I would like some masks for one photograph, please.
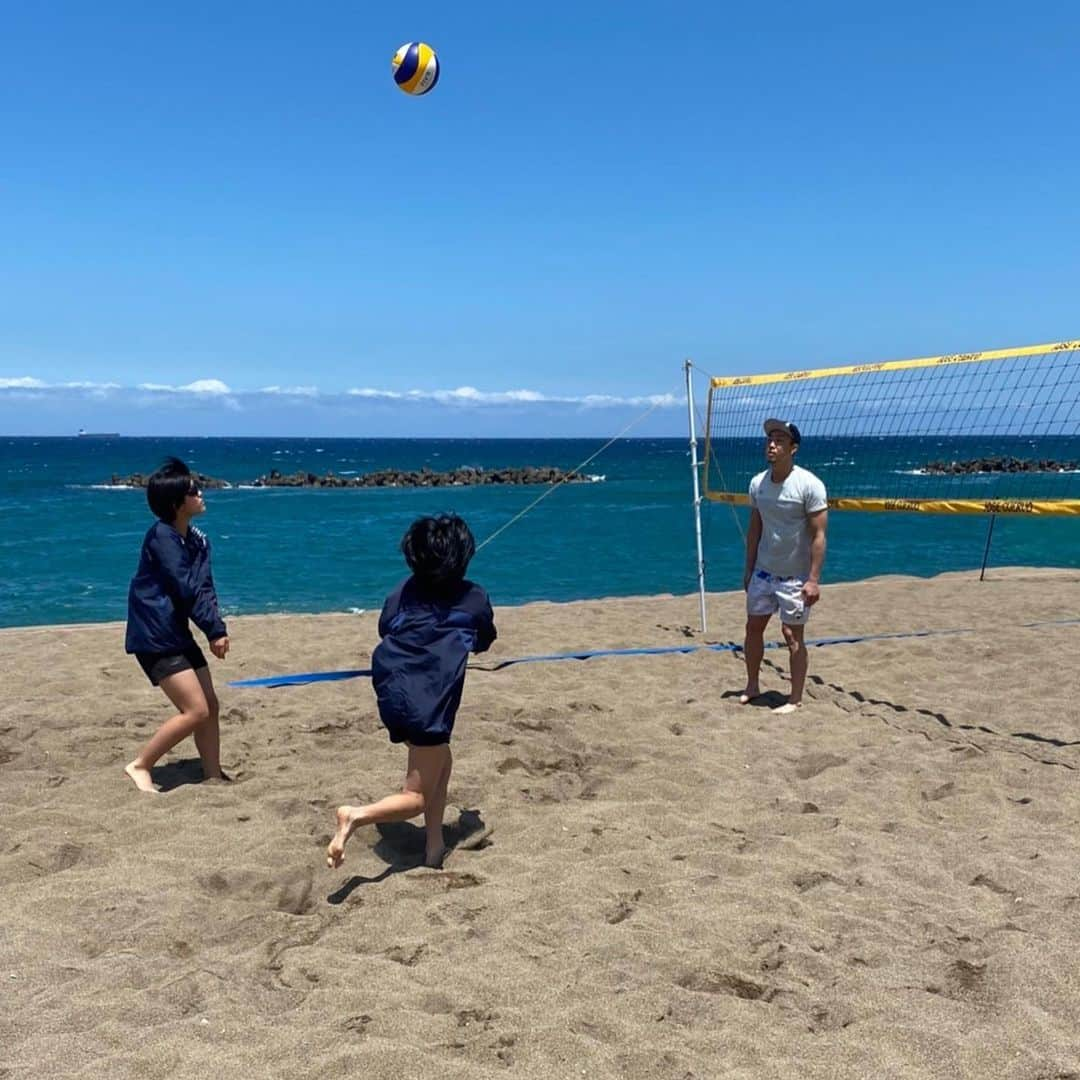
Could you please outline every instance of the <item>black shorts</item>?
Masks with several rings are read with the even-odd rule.
[[[139,652],[135,653],[136,659],[153,685],[157,687],[164,678],[185,670],[199,670],[208,666],[207,659],[197,644],[193,643],[180,652],[160,653],[151,653]]]

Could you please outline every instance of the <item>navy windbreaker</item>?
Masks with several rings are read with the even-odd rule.
[[[449,741],[463,688],[468,653],[486,651],[497,637],[491,605],[485,589],[466,580],[440,592],[427,591],[411,576],[389,595],[384,605],[378,627],[382,639],[372,655],[372,679],[380,714],[393,742],[405,741],[417,745],[437,745]]]
[[[173,653],[181,651],[195,643],[187,621],[192,620],[206,634],[208,641],[214,641],[226,635],[226,626],[220,614],[211,571],[209,541],[201,531],[190,525],[185,538],[170,524],[158,520],[146,533],[141,549],[138,567],[129,589],[126,649],[128,653]]]

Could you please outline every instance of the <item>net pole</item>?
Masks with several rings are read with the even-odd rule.
[[[707,631],[704,565],[701,514],[701,499],[699,483],[699,464],[697,454],[697,442],[692,381],[692,363],[688,358],[684,364],[688,410],[689,440],[692,476],[693,503],[696,543],[697,569],[701,630],[704,635]]]
[[[984,580],[987,563],[990,550],[992,536],[996,514],[991,513],[989,521],[988,530],[985,543],[984,552],[980,574],[980,582]]]

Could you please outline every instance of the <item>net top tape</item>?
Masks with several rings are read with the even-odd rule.
[[[711,388],[727,388],[832,377],[970,363],[1080,351],[1080,339],[1008,349],[952,354],[930,357],[804,370],[729,377],[713,377],[710,381]]]

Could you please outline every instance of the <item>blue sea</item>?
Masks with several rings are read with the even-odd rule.
[[[112,475],[152,471],[165,455],[176,454],[202,473],[242,485],[272,469],[348,475],[386,468],[447,470],[462,466],[489,468],[529,465],[574,468],[603,446],[605,440],[166,438],[4,438],[0,438],[0,567],[0,627],[124,619],[127,588],[150,517],[143,491],[104,488]],[[481,542],[529,506],[546,489],[532,486],[482,486],[435,489],[302,490],[236,488],[206,492],[207,512],[198,523],[212,541],[215,579],[225,613],[340,612],[378,608],[387,592],[406,572],[397,545],[408,523],[418,515],[450,510],[464,516]],[[497,605],[695,591],[696,571],[690,459],[686,439],[641,439],[617,441],[584,469],[603,480],[560,487],[478,553],[469,575],[487,587]],[[979,568],[987,535],[988,517],[834,512],[831,516],[825,583],[889,573],[929,576],[943,571]],[[989,565],[1080,566],[1080,519],[997,517]],[[714,592],[740,588],[747,510],[712,504],[703,507],[707,587]],[[829,482],[841,474],[870,493],[881,492],[881,445],[864,466],[849,443],[842,447],[818,446],[816,459],[802,461]],[[1016,452],[1016,446],[981,441],[977,446],[894,447],[895,475],[909,473],[927,458]],[[1080,458],[1080,440],[1072,438],[1053,448],[1056,459]],[[1042,491],[1052,494],[1060,479],[1036,477]],[[745,490],[745,476],[738,476],[734,490]]]

